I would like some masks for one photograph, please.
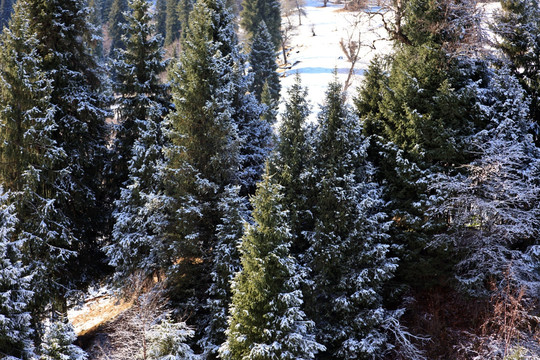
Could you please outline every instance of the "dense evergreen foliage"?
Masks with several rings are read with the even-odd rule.
[[[261,100],[263,89],[266,83],[271,97],[275,101],[279,100],[281,87],[277,70],[276,56],[275,47],[264,21],[262,21],[259,26],[253,40],[249,57],[249,61],[251,68],[251,72],[254,78],[251,86],[251,90],[259,100]]]
[[[162,83],[158,76],[166,69],[166,62],[162,60],[161,36],[151,36],[154,32],[149,11],[149,3],[143,0],[132,0],[129,4],[130,10],[127,14],[128,25],[124,39],[127,49],[118,51],[118,57],[114,63],[113,70],[115,81],[113,88],[117,94],[115,111],[118,124],[114,143],[115,155],[113,162],[114,183],[122,186],[114,211],[115,224],[112,232],[113,242],[107,249],[111,264],[115,266],[119,277],[123,280],[138,269],[149,275],[159,270],[159,254],[158,239],[163,236],[163,210],[159,209],[163,188],[159,173],[163,160],[164,135],[162,129],[162,122],[169,110],[168,86]]]
[[[84,291],[103,291],[120,289],[128,309],[103,329],[113,338],[100,355],[123,358],[233,360],[254,359],[492,359],[533,358],[539,351],[537,310],[540,293],[540,183],[538,55],[540,16],[537,0],[503,0],[490,28],[497,37],[495,46],[487,47],[477,6],[473,0],[413,0],[393,2],[392,18],[385,10],[377,14],[394,43],[391,53],[372,59],[351,109],[336,77],[328,86],[324,102],[312,122],[308,91],[298,76],[282,100],[275,52],[281,40],[281,14],[278,0],[70,0],[4,0],[0,2],[0,265],[0,359],[14,360],[94,358],[75,345],[75,330],[67,319],[68,310],[81,302]],[[301,20],[301,0],[287,5],[295,7]]]
[[[110,10],[108,18],[109,28],[109,36],[111,41],[110,48],[111,53],[115,49],[121,49],[125,47],[125,45],[122,38],[124,33],[124,27],[125,19],[124,14],[127,10],[127,0],[113,0]]]
[[[242,7],[240,24],[247,34],[250,39],[253,39],[256,35],[261,22],[264,22],[270,35],[276,51],[281,44],[281,9],[280,2],[276,0],[246,0],[242,2]]]
[[[313,359],[316,353],[326,348],[316,342],[313,333],[314,323],[308,319],[301,309],[303,303],[301,287],[305,280],[305,270],[300,267],[289,251],[292,239],[287,224],[287,212],[282,209],[281,186],[272,183],[268,170],[258,187],[257,193],[252,200],[254,225],[249,225],[240,245],[242,270],[237,273],[232,284],[233,295],[229,328],[226,342],[220,350],[222,359]]]

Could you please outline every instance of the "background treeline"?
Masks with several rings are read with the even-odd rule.
[[[537,0],[504,0],[491,26],[499,42],[487,44],[482,30],[483,20],[473,1],[410,0],[393,3],[394,23],[387,27],[395,45],[392,54],[374,59],[350,106],[337,79],[330,83],[315,122],[307,122],[312,110],[299,76],[286,94],[283,114],[277,112],[281,91],[275,59],[282,42],[280,3],[276,0],[231,1],[123,0],[19,0],[13,6],[8,0],[0,3],[4,27],[0,42],[0,359],[86,359],[89,355],[73,344],[76,336],[65,315],[91,285],[113,282],[124,295],[137,298],[127,348],[112,340],[105,348],[105,358],[184,359],[490,359],[533,358],[540,353],[538,307],[540,295],[540,216],[539,107],[540,9]],[[163,46],[176,45],[167,60]],[[143,283],[134,295],[132,283]],[[100,358],[91,348],[90,358]]]

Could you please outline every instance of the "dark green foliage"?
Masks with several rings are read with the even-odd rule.
[[[115,101],[116,107],[115,112],[118,123],[114,144],[115,156],[113,160],[113,170],[116,183],[120,186],[126,182],[128,175],[128,161],[132,156],[133,144],[140,136],[139,126],[145,126],[145,122],[150,116],[159,123],[166,114],[168,105],[168,87],[162,83],[159,77],[166,69],[166,63],[162,61],[163,53],[160,39],[154,36],[154,28],[151,24],[151,17],[147,6],[138,1],[129,3],[129,16],[126,20],[125,34],[122,40],[126,47],[117,52],[117,58],[113,63],[113,91],[118,96]]]
[[[311,229],[313,224],[310,212],[311,205],[309,200],[312,194],[309,190],[312,183],[308,170],[313,159],[312,149],[309,144],[309,136],[306,123],[310,110],[307,100],[307,90],[301,86],[299,74],[297,75],[296,82],[288,91],[288,96],[279,132],[279,140],[276,146],[276,152],[272,159],[271,164],[275,179],[274,181],[283,186],[283,201],[284,207],[289,213],[289,222],[293,239],[291,251],[296,255],[301,255],[308,247],[304,232]]]
[[[175,108],[168,120],[170,128],[168,135],[171,145],[167,147],[166,152],[168,162],[165,171],[166,194],[171,198],[172,213],[176,214],[167,232],[171,250],[170,261],[176,264],[170,268],[175,295],[183,302],[188,302],[199,310],[210,282],[210,261],[213,248],[216,244],[216,230],[222,216],[218,206],[225,187],[235,182],[240,161],[238,137],[232,117],[235,111],[231,106],[234,68],[238,61],[232,19],[221,0],[205,0],[197,3],[190,17],[187,39],[182,42],[183,49],[178,66],[174,69],[171,87]]]
[[[222,216],[221,223],[216,227],[217,233],[217,240],[214,252],[213,250],[211,276],[212,282],[208,290],[208,297],[206,303],[206,309],[212,315],[206,325],[204,336],[200,343],[205,352],[206,359],[217,359],[219,346],[225,342],[232,293],[231,284],[236,273],[241,270],[239,248],[248,218],[247,200],[239,195],[240,187],[236,186],[226,186],[223,196],[218,206]]]
[[[102,33],[102,26],[103,20],[101,16],[100,0],[88,0],[88,7],[90,11],[89,20],[90,24],[94,27],[94,38],[90,43],[92,47],[94,55],[98,58],[102,58],[104,57]]]
[[[123,26],[126,21],[124,14],[127,10],[128,6],[127,4],[127,0],[113,0],[108,17],[108,22],[109,36],[111,41],[110,50],[111,55],[115,49],[121,49],[126,48],[122,38],[125,31]]]
[[[251,68],[250,72],[253,74],[253,81],[250,90],[260,101],[264,85],[267,84],[271,96],[275,101],[279,101],[281,85],[277,71],[276,54],[275,47],[273,43],[264,21],[262,21],[259,26],[253,40],[249,57],[249,61]]]
[[[233,295],[227,340],[221,350],[221,357],[225,359],[258,359],[262,360],[281,359],[288,360],[309,359],[325,348],[314,341],[313,330],[313,322],[308,320],[301,308],[303,302],[300,287],[304,280],[304,271],[290,255],[291,238],[287,224],[287,213],[283,208],[280,192],[281,186],[273,184],[268,169],[262,181],[258,185],[256,196],[252,198],[254,225],[248,225],[240,247],[242,270],[236,275],[232,286]]]
[[[258,31],[261,22],[264,21],[276,50],[281,44],[281,11],[280,2],[277,0],[245,0],[242,4],[243,8],[241,12],[241,16],[240,25],[243,27],[247,34],[249,39],[253,39]]]
[[[0,168],[0,183],[12,193],[11,202],[17,211],[18,223],[13,235],[21,251],[21,260],[31,277],[31,285],[35,292],[29,304],[36,323],[48,306],[62,310],[66,294],[73,286],[74,275],[66,271],[69,260],[73,260],[78,245],[73,234],[73,225],[67,214],[66,205],[70,188],[70,167],[66,163],[66,149],[54,139],[58,126],[54,118],[56,114],[54,107],[50,104],[53,92],[52,82],[43,69],[44,60],[37,51],[39,44],[38,39],[31,33],[28,4],[22,3],[17,8],[8,28],[2,34],[2,47],[0,52],[1,76],[3,80],[0,84],[0,122],[1,130],[0,162],[7,165]]]
[[[458,54],[461,50],[460,41],[467,42],[458,34],[469,34],[469,29],[474,29],[476,18],[472,14],[465,14],[467,9],[471,10],[469,1],[458,4],[451,2],[438,3],[420,0],[407,3],[403,27],[410,42],[400,44],[390,60],[378,60],[371,65],[366,75],[366,81],[361,88],[355,104],[364,125],[364,134],[373,137],[370,152],[371,157],[379,169],[378,180],[387,182],[385,197],[393,219],[392,242],[402,248],[399,275],[407,278],[407,284],[419,287],[446,284],[451,278],[451,264],[447,253],[434,247],[427,249],[427,244],[434,234],[444,230],[444,224],[436,221],[430,223],[424,214],[430,205],[428,186],[430,177],[441,171],[454,171],[471,159],[472,154],[467,151],[467,137],[485,125],[477,104],[478,88],[486,85],[484,78],[486,74],[485,63]]]
[[[314,226],[308,233],[309,247],[306,252],[307,263],[311,271],[313,283],[306,302],[308,313],[316,321],[318,341],[327,347],[327,351],[321,355],[321,359],[370,359],[382,353],[387,341],[381,326],[390,315],[382,306],[382,287],[392,276],[397,266],[396,259],[386,257],[390,247],[384,243],[387,241],[385,215],[381,210],[383,204],[381,188],[373,181],[374,170],[367,160],[367,141],[362,137],[359,121],[344,104],[340,84],[336,80],[329,85],[324,104],[319,115],[319,122],[314,145],[314,160],[311,171],[314,181],[312,205]]]
[[[165,45],[169,45],[179,38],[181,26],[178,11],[178,7],[180,2],[177,0],[166,0],[166,6],[165,29]]]
[[[163,237],[162,229],[165,219],[162,199],[162,183],[159,172],[163,157],[164,136],[162,132],[162,122],[168,112],[169,106],[168,85],[162,84],[158,76],[165,71],[166,65],[162,58],[161,37],[154,34],[147,0],[130,0],[125,39],[126,49],[118,51],[118,57],[112,66],[115,79],[113,88],[118,96],[116,100],[118,125],[114,149],[113,170],[116,185],[124,184],[118,195],[114,215],[116,221],[113,230],[113,242],[107,249],[111,264],[115,266],[117,278],[123,280],[138,270],[148,276],[160,271],[161,248],[159,244]]]
[[[20,250],[20,243],[14,240],[16,236],[17,217],[15,213],[15,206],[10,204],[9,193],[5,193],[2,187],[0,187],[0,320],[0,356],[4,358],[29,360],[34,358],[33,330],[31,326],[30,302],[33,295],[26,268],[22,265],[22,258]]]
[[[36,51],[43,60],[39,67],[46,77],[52,81],[52,90],[48,102],[55,109],[53,117],[55,125],[52,129],[52,139],[66,153],[54,169],[67,169],[62,174],[66,193],[55,197],[54,205],[69,218],[70,229],[77,241],[72,244],[73,249],[80,253],[70,264],[72,270],[60,272],[66,276],[81,280],[89,280],[87,274],[93,271],[102,271],[98,240],[107,229],[108,211],[103,184],[103,168],[106,152],[106,136],[105,117],[107,113],[102,109],[105,101],[102,91],[103,78],[102,73],[91,51],[92,28],[88,21],[88,11],[83,0],[53,0],[49,1],[29,0],[24,3],[28,6],[29,31],[35,34],[37,40]]]
[[[161,35],[164,40],[166,37],[166,28],[167,6],[167,1],[165,0],[157,0],[155,8],[156,8],[156,13],[154,17],[156,26],[155,25],[156,31],[156,33]]]

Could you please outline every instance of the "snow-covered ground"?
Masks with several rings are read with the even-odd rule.
[[[355,67],[355,73],[348,91],[349,98],[355,95],[357,86],[361,83],[364,73],[374,55],[388,53],[391,49],[391,42],[382,39],[386,37],[380,18],[376,16],[371,18],[366,14],[344,11],[343,4],[328,3],[327,7],[323,7],[323,1],[306,0],[304,8],[306,15],[302,17],[302,25],[296,26],[292,33],[292,37],[289,43],[290,49],[287,63],[291,65],[282,75],[282,95],[286,99],[286,91],[294,82],[294,75],[298,72],[301,76],[303,85],[308,88],[310,101],[313,107],[313,112],[317,113],[322,102],[329,82],[333,79],[333,74],[336,69],[341,83],[345,83],[351,66],[340,46],[340,39],[348,40],[350,35],[357,41],[360,35],[361,49],[359,59]],[[294,25],[298,24],[298,14],[294,14],[289,17]],[[360,16],[359,24],[355,27],[358,17]],[[283,23],[287,22],[287,18],[283,17]],[[311,114],[313,119],[316,114]],[[280,110],[284,108],[283,103]]]

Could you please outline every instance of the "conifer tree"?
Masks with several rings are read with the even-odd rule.
[[[260,102],[262,107],[261,119],[265,122],[270,125],[274,125],[277,121],[277,117],[279,102],[274,99],[271,94],[270,88],[267,81],[265,82],[262,90]]]
[[[240,24],[247,34],[249,39],[253,39],[258,31],[258,27],[263,20],[271,37],[275,49],[278,49],[281,44],[281,9],[280,2],[276,0],[246,0],[242,2],[242,7]]]
[[[167,318],[162,321],[161,323],[153,325],[149,332],[145,335],[149,345],[148,354],[148,360],[194,360],[198,358],[186,343],[189,338],[193,337],[194,331],[185,324],[184,322],[176,323]]]
[[[155,15],[156,33],[161,35],[163,40],[164,39],[166,38],[166,25],[167,1],[165,0],[158,0],[156,1],[155,10]]]
[[[114,143],[115,155],[113,167],[117,183],[124,184],[128,176],[128,163],[132,156],[133,145],[140,135],[140,127],[145,125],[145,121],[158,121],[166,115],[168,104],[168,86],[163,84],[158,76],[166,70],[166,64],[163,60],[163,51],[161,47],[161,39],[154,35],[154,28],[151,24],[151,16],[149,12],[149,5],[139,1],[135,2],[130,1],[126,19],[125,34],[123,38],[125,49],[120,49],[117,53],[117,58],[113,63],[113,91],[118,96],[115,101],[116,107],[115,111],[118,122]],[[147,120],[150,115],[155,119]]]
[[[217,206],[221,199],[225,186],[232,184],[237,178],[236,170],[240,163],[237,127],[232,118],[235,112],[231,105],[235,84],[231,80],[234,66],[237,62],[232,19],[221,0],[205,0],[197,3],[190,17],[188,29],[188,39],[182,42],[183,51],[178,65],[174,72],[171,87],[175,111],[170,114],[168,136],[171,143],[166,149],[167,161],[165,171],[166,193],[174,201],[172,205],[176,220],[171,222],[168,232],[171,252],[169,261],[182,260],[170,269],[179,276],[176,290],[184,301],[190,299],[200,305],[209,283],[211,250],[216,244],[216,227],[222,217]]]
[[[465,166],[466,173],[448,173],[435,175],[431,180],[431,187],[437,191],[437,200],[430,209],[431,215],[444,218],[448,223],[448,230],[435,236],[435,242],[456,248],[461,255],[455,269],[459,287],[474,296],[490,295],[489,281],[502,281],[506,270],[511,271],[514,282],[532,292],[539,288],[538,266],[528,259],[526,253],[534,248],[539,222],[540,205],[537,200],[540,189],[536,182],[540,165],[538,161],[539,153],[531,135],[526,133],[531,126],[528,116],[528,101],[526,93],[506,68],[492,75],[489,90],[483,98],[485,115],[490,121],[487,127],[470,137],[471,146],[479,156]]]
[[[276,54],[275,47],[263,20],[258,27],[252,43],[249,57],[249,61],[251,68],[250,72],[253,74],[253,81],[250,89],[255,95],[260,102],[264,86],[267,83],[271,96],[273,100],[278,101],[280,96],[280,91],[281,87],[277,71]]]
[[[55,125],[52,131],[52,139],[66,153],[61,162],[54,168],[62,170],[63,181],[59,183],[65,185],[65,193],[54,197],[56,206],[69,219],[69,228],[75,240],[70,248],[79,252],[79,256],[73,257],[69,265],[78,270],[60,272],[76,281],[84,279],[88,280],[87,274],[93,271],[100,271],[100,254],[98,240],[107,229],[109,207],[105,200],[103,168],[107,151],[105,117],[108,113],[102,109],[107,100],[102,91],[104,82],[101,69],[97,64],[89,43],[93,37],[92,28],[88,20],[88,10],[83,0],[55,0],[49,1],[29,0],[24,2],[28,12],[29,30],[36,35],[36,51],[43,60],[39,68],[52,83],[52,90],[49,102],[55,111],[53,117]]]
[[[29,307],[33,294],[30,288],[30,282],[21,260],[22,256],[19,247],[19,242],[13,241],[16,237],[17,218],[14,204],[9,204],[9,193],[5,193],[0,185],[0,357],[4,358],[25,360],[34,358],[33,330],[31,326]]]
[[[65,164],[66,151],[54,138],[58,127],[55,121],[55,109],[50,103],[53,90],[51,81],[42,69],[44,61],[37,51],[39,41],[31,30],[28,4],[22,2],[16,5],[16,10],[8,28],[2,34],[2,49],[0,50],[1,76],[3,80],[0,84],[0,121],[1,130],[0,162],[10,165],[0,168],[0,181],[13,195],[11,200],[16,209],[19,221],[14,237],[19,244],[22,254],[22,261],[31,277],[31,286],[35,292],[31,302],[33,321],[38,321],[47,306],[62,311],[66,294],[73,286],[72,276],[65,270],[75,251],[72,224],[61,204],[68,201],[70,167]]]
[[[540,26],[540,3],[536,0],[503,0],[501,3],[502,11],[495,14],[495,22],[492,26],[492,30],[497,34],[497,46],[503,53],[513,74],[519,79],[521,84],[527,92],[531,99],[529,115],[536,123],[536,141],[538,141],[539,134],[538,127],[540,123],[540,90],[538,69],[540,65],[539,57],[540,53],[540,37],[538,33]]]
[[[387,240],[385,214],[379,211],[383,205],[381,189],[373,180],[373,167],[366,160],[367,141],[363,139],[358,120],[343,103],[343,97],[340,84],[336,80],[329,85],[324,104],[319,115],[319,126],[314,146],[316,154],[312,171],[315,181],[314,229],[308,234],[309,246],[307,253],[308,262],[312,275],[313,285],[308,308],[316,323],[318,331],[318,340],[329,349],[321,358],[342,359],[369,359],[380,353],[385,346],[386,336],[382,330],[382,323],[391,315],[383,308],[381,292],[385,282],[391,278],[396,267],[396,259],[386,257],[390,246],[384,244]]]
[[[128,7],[127,0],[113,0],[108,16],[109,32],[109,36],[111,40],[110,49],[110,54],[113,54],[114,49],[122,49],[126,47],[123,41],[124,30],[124,26],[123,26],[126,21],[124,14],[126,12]]]
[[[159,242],[163,237],[164,216],[162,207],[163,191],[159,169],[162,164],[164,139],[161,123],[168,112],[169,102],[167,91],[169,85],[162,84],[158,76],[166,69],[161,46],[161,37],[153,34],[148,2],[144,0],[131,0],[129,4],[130,10],[127,14],[128,25],[124,39],[127,49],[118,51],[118,58],[114,63],[115,84],[114,89],[119,96],[117,100],[117,110],[119,122],[115,145],[116,155],[114,168],[118,181],[123,184],[114,212],[115,221],[112,243],[107,249],[111,264],[115,266],[118,278],[125,278],[137,269],[143,270],[148,276],[159,270]]]
[[[309,199],[312,197],[309,191],[312,180],[309,174],[310,164],[313,157],[312,150],[309,145],[309,136],[306,122],[311,110],[308,103],[307,89],[302,87],[300,77],[297,73],[295,82],[289,90],[279,132],[279,138],[271,164],[274,173],[275,181],[283,187],[283,203],[289,214],[289,221],[293,242],[291,250],[294,255],[302,255],[307,248],[304,232],[312,228]]]
[[[231,301],[231,283],[235,275],[240,269],[240,255],[238,250],[244,230],[248,212],[245,199],[239,196],[240,187],[236,186],[226,186],[222,200],[218,205],[222,215],[221,223],[216,227],[217,233],[217,244],[213,253],[211,273],[212,283],[208,290],[208,297],[206,306],[211,316],[204,331],[204,335],[200,343],[205,352],[205,359],[217,359],[219,346],[225,342],[226,338],[225,332],[228,325],[229,309]]]
[[[166,149],[167,161],[165,175],[166,194],[172,200],[170,212],[176,214],[167,230],[169,249],[169,261],[176,263],[169,268],[177,297],[197,310],[203,309],[203,302],[213,281],[210,275],[215,248],[218,243],[217,230],[223,215],[218,204],[223,201],[226,187],[233,184],[241,185],[241,195],[249,193],[260,176],[269,149],[271,130],[269,124],[260,119],[261,109],[254,96],[248,93],[249,84],[245,74],[245,62],[240,53],[232,18],[223,0],[204,0],[196,4],[190,16],[188,35],[182,42],[182,52],[179,64],[173,74],[172,92],[175,110],[168,118],[169,128],[168,137],[172,143]]]
[[[315,354],[326,348],[315,341],[313,333],[313,322],[308,319],[302,310],[303,301],[300,287],[305,280],[305,272],[290,254],[291,237],[287,222],[287,213],[283,208],[279,185],[273,184],[268,169],[252,201],[254,224],[248,226],[240,247],[242,270],[236,275],[232,286],[233,294],[227,341],[220,350],[222,359],[282,359],[286,360],[314,358]]]
[[[443,248],[427,248],[427,244],[435,233],[443,231],[445,224],[426,221],[425,213],[429,204],[428,178],[431,174],[458,167],[470,160],[471,153],[467,152],[467,137],[485,125],[478,106],[477,89],[486,86],[486,64],[482,60],[474,61],[459,51],[460,33],[469,35],[469,28],[476,28],[475,17],[465,16],[451,23],[456,13],[469,9],[472,13],[469,2],[458,3],[452,8],[453,1],[439,5],[425,0],[416,0],[405,4],[401,34],[407,39],[398,45],[390,60],[380,59],[370,66],[356,104],[357,110],[365,125],[364,134],[373,137],[370,153],[379,170],[378,178],[388,182],[384,196],[388,203],[388,210],[394,220],[392,231],[392,243],[400,247],[401,262],[398,276],[414,287],[427,287],[444,282],[451,276],[452,264]],[[440,28],[446,31],[433,30]]]
[[[178,14],[178,10],[179,0],[166,0],[166,9],[165,32],[165,45],[169,45],[179,38],[180,30],[180,19]]]
[[[88,0],[88,7],[90,10],[89,20],[90,24],[94,27],[93,32],[94,35],[90,42],[91,46],[92,44],[93,54],[98,58],[103,58],[104,56],[102,32],[102,28],[103,20],[101,16],[101,13],[99,0]]]
[[[76,337],[73,327],[65,317],[61,317],[57,320],[55,320],[47,327],[41,347],[41,359],[46,360],[86,360],[88,357],[84,351],[74,344]]]

